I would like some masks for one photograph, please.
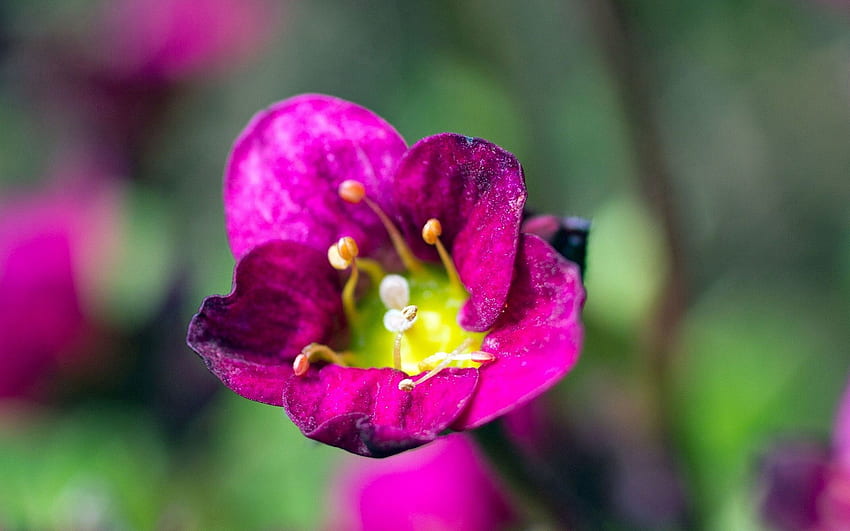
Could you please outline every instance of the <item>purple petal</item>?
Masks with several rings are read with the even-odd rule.
[[[806,441],[783,442],[769,450],[760,463],[759,473],[763,496],[760,509],[763,519],[774,529],[807,529],[811,530],[819,529],[819,499],[823,496],[827,483],[829,464],[828,452],[818,444]]]
[[[836,460],[844,466],[850,467],[850,384],[848,384],[841,399],[834,428],[833,439],[833,444]]]
[[[466,405],[476,386],[478,371],[471,369],[447,369],[409,392],[398,390],[398,384],[405,376],[402,372],[388,368],[378,369],[345,368],[335,365],[328,365],[318,370],[312,370],[302,377],[290,376],[284,392],[284,406],[289,416],[307,437],[361,455],[371,457],[384,457],[417,447],[433,440],[454,421]]]
[[[443,228],[442,241],[451,252],[460,276],[471,296],[459,314],[459,323],[468,330],[485,331],[491,327],[503,309],[510,285],[516,253],[517,241],[526,193],[522,169],[514,156],[496,145],[481,139],[446,133],[422,139],[413,146],[400,162],[395,185],[395,196],[408,240],[417,255],[437,260],[435,251],[420,239],[421,228],[430,217],[439,218]]]
[[[224,194],[227,232],[233,253],[238,259],[254,246],[273,239],[285,239],[301,242],[322,251],[343,235],[355,237],[363,253],[369,253],[387,240],[386,233],[379,220],[365,204],[351,205],[338,198],[337,187],[343,180],[354,179],[362,182],[368,194],[392,216],[395,210],[390,199],[393,170],[407,147],[399,134],[388,124],[369,110],[343,100],[322,95],[308,94],[285,100],[256,115],[236,141],[226,168]]]
[[[302,348],[312,342],[327,343],[342,320],[338,278],[335,271],[330,267],[324,254],[298,243],[282,241],[273,241],[255,248],[240,261],[235,270],[233,292],[227,296],[212,296],[207,298],[190,324],[187,343],[203,358],[209,369],[231,389],[246,398],[278,406],[282,405],[282,391],[287,377],[292,374],[292,361]]]
[[[334,509],[328,512],[323,529],[390,529],[398,531],[433,529],[455,529],[478,530],[511,528],[509,524],[517,524],[517,514],[499,480],[484,458],[480,455],[469,435],[457,433],[445,436],[425,447],[379,461],[361,459],[352,456],[337,467],[326,506]]]
[[[516,274],[508,299],[506,311],[482,344],[482,350],[496,355],[496,360],[479,369],[479,384],[470,406],[451,427],[458,430],[475,428],[529,401],[551,387],[572,368],[578,358],[582,337],[582,328],[579,318],[585,295],[577,267],[560,256],[547,244],[536,236],[524,234],[521,239]]]

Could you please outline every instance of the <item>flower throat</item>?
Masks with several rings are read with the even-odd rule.
[[[449,367],[475,367],[494,359],[494,355],[479,351],[485,333],[468,332],[458,325],[456,315],[468,298],[450,255],[440,240],[442,229],[439,220],[432,218],[423,226],[422,237],[425,242],[436,247],[442,263],[442,268],[421,262],[414,256],[396,227],[379,206],[366,195],[363,185],[359,181],[347,180],[340,184],[339,194],[342,199],[353,204],[364,202],[381,220],[406,270],[404,275],[386,274],[379,262],[366,258],[359,258],[359,249],[353,237],[343,237],[328,248],[328,261],[337,270],[352,270],[342,292],[342,303],[350,328],[349,350],[338,352],[327,346],[313,343],[304,347],[294,361],[293,367],[297,377],[306,374],[312,362],[321,361],[356,367],[394,367],[410,376],[426,373],[416,379],[406,378],[399,383],[399,390],[409,391]],[[361,269],[367,274],[371,282],[369,290],[355,301],[355,295]]]

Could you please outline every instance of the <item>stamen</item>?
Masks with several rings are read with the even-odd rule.
[[[458,361],[469,360],[481,362],[489,362],[495,360],[495,356],[488,353],[478,351],[466,354],[462,353],[472,344],[472,338],[467,338],[462,344],[450,353],[438,353],[427,358],[420,363],[420,366],[429,360],[433,360],[440,359],[439,363],[435,366],[427,373],[415,381],[409,378],[401,380],[398,385],[399,390],[410,392],[416,387],[434,376],[446,368],[454,361]]]
[[[327,255],[328,255],[328,260],[330,264],[333,268],[341,271],[346,269],[350,266],[351,262],[350,260],[345,260],[340,254],[338,244],[334,243],[329,247]]]
[[[355,180],[346,180],[341,183],[338,190],[340,197],[347,202],[357,204],[363,201],[379,218],[387,231],[397,253],[408,270],[415,272],[420,272],[423,268],[421,263],[413,254],[401,235],[397,228],[376,202],[371,200],[366,194],[363,184]]]
[[[394,274],[390,274],[385,276],[381,281],[379,288],[379,295],[381,300],[387,308],[401,309],[409,304],[410,293],[408,281],[402,276]]]
[[[440,221],[435,218],[431,218],[424,225],[422,231],[422,238],[427,244],[436,246],[437,250],[449,278],[451,285],[455,288],[462,288],[458,273],[450,256],[439,238],[442,233],[442,227]]]
[[[354,260],[359,255],[359,249],[355,240],[350,237],[344,237],[339,240],[337,244],[340,257],[345,260],[350,261]]]
[[[342,238],[328,248],[328,259],[333,268],[340,270],[344,270],[351,266],[351,273],[342,291],[342,298],[344,310],[349,321],[356,320],[357,316],[356,308],[354,298],[354,293],[359,277],[358,261],[356,258],[360,252],[356,242],[353,238],[347,236]]]
[[[401,312],[404,318],[412,325],[417,317],[418,313],[418,307],[414,305],[410,305],[403,308]]]
[[[303,376],[309,370],[310,364],[309,357],[303,353],[299,353],[296,357],[293,363],[293,371],[296,376]]]
[[[361,182],[354,180],[344,180],[339,187],[339,194],[342,199],[350,203],[355,204],[359,203],[365,195],[365,187]]]
[[[345,354],[336,352],[326,345],[315,343],[310,343],[302,349],[301,353],[297,355],[293,362],[293,370],[295,375],[300,377],[307,373],[312,362],[319,361],[324,361],[337,364],[343,366],[347,366],[344,358]]]
[[[481,351],[474,351],[474,352],[452,355],[442,352],[436,353],[426,358],[418,363],[418,368],[421,373],[432,369],[440,363],[447,357],[451,356],[451,361],[472,361],[478,363],[483,363],[490,362],[495,360],[495,355]]]

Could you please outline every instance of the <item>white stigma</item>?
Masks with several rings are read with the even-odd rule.
[[[409,304],[410,292],[408,281],[402,276],[395,274],[391,274],[384,276],[379,287],[379,295],[381,300],[387,308],[400,311]],[[385,327],[387,318],[385,315]]]
[[[390,309],[384,314],[383,323],[387,330],[394,333],[401,333],[411,328],[418,318],[416,306],[405,306],[402,310],[394,309]]]

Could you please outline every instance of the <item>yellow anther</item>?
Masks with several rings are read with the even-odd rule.
[[[344,358],[347,353],[339,353],[335,351],[328,346],[316,343],[310,343],[302,349],[301,353],[296,356],[293,362],[293,371],[296,376],[302,376],[308,372],[312,362],[319,361],[323,361],[336,364],[343,366],[347,366]]]
[[[414,305],[405,306],[401,311],[402,316],[409,322],[413,322],[416,318],[418,313],[418,307]]]
[[[303,353],[299,353],[295,358],[293,364],[293,371],[296,376],[303,376],[309,370],[310,364],[309,357]]]
[[[361,182],[354,180],[345,180],[339,185],[338,192],[340,197],[347,202],[354,204],[359,203],[365,195],[365,190],[364,186]]]
[[[458,289],[462,289],[462,285],[460,281],[458,273],[451,257],[442,243],[439,237],[442,233],[442,226],[438,219],[432,217],[424,225],[422,231],[422,237],[425,242],[430,245],[435,245],[453,288]]]
[[[470,360],[479,363],[486,363],[494,361],[496,359],[493,354],[481,351],[477,351],[469,354]]]
[[[329,263],[333,268],[341,271],[347,269],[351,264],[351,260],[347,260],[342,257],[340,253],[339,245],[336,243],[329,247],[327,254]]]
[[[435,218],[431,218],[424,224],[422,231],[422,237],[425,242],[430,245],[435,245],[439,237],[442,233],[442,227],[440,221]]]
[[[340,239],[337,243],[338,253],[341,258],[349,262],[358,256],[359,250],[357,243],[353,238],[347,236]]]

